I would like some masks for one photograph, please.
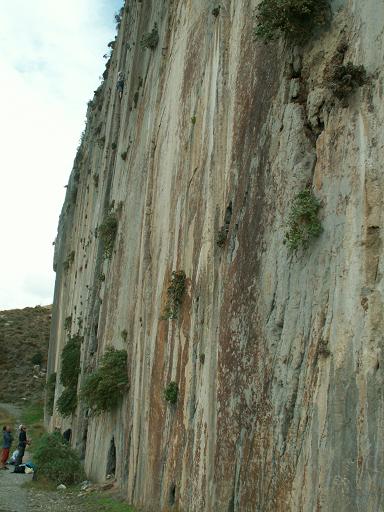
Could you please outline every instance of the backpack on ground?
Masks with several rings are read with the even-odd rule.
[[[25,465],[18,465],[16,466],[15,467],[13,473],[25,473]]]

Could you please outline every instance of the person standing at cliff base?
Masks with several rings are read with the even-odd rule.
[[[28,439],[27,441],[26,427],[20,424],[19,428],[19,432],[18,453],[15,466],[16,465],[18,465],[22,464],[22,461],[27,444],[29,444]]]
[[[3,441],[1,458],[0,469],[2,469],[7,470],[6,463],[9,457],[10,447],[11,449],[12,440],[13,440],[10,426],[4,426],[3,429]]]

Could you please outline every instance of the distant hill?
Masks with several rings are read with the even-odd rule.
[[[35,364],[40,363],[41,369],[46,370],[51,317],[51,306],[38,306],[21,309],[0,311],[0,401],[14,403],[23,399],[32,400],[41,399],[45,383],[44,371],[36,372]]]

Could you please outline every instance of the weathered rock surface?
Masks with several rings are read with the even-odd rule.
[[[128,1],[105,80],[87,110],[87,127],[72,172],[58,230],[55,263],[57,274],[48,371],[59,371],[61,351],[66,341],[65,318],[72,316],[71,332],[83,334],[81,382],[110,344],[128,351],[130,387],[120,408],[114,413],[88,417],[82,404],[72,419],[48,418],[51,427],[72,425],[74,445],[81,449],[91,481],[103,481],[110,468],[111,439],[116,447],[116,477],[128,500],[146,510],[220,511],[378,511],[384,507],[382,476],[384,468],[383,429],[383,238],[384,186],[383,28],[384,6],[382,0],[334,1],[332,23],[303,49],[293,49],[282,42],[266,46],[252,40],[254,0],[224,0],[217,18],[211,14],[215,1]],[[306,250],[291,254],[284,242],[292,198],[307,185],[321,201],[322,235]],[[326,76],[341,43],[348,43],[343,60],[364,65],[371,79],[350,97],[346,107],[331,95]],[[177,320],[161,320],[172,270],[185,270],[188,290]],[[112,258],[106,260],[97,230],[112,202],[119,222]],[[152,30],[157,22],[160,39],[156,50],[143,50],[139,43],[143,34]],[[175,408],[166,404],[162,393],[169,381],[177,381],[180,392]],[[121,103],[116,90],[117,70],[123,70],[126,80]],[[217,233],[226,222],[229,231],[223,248],[216,244]]]

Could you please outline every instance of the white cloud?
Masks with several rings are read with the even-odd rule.
[[[79,138],[83,129],[87,102],[98,85],[105,63],[102,57],[115,33],[113,14],[122,4],[122,0],[68,0],[64,2],[16,0],[12,2],[0,0],[0,46],[2,50],[0,61],[0,104],[2,119],[0,126],[0,224],[1,241],[0,262],[0,309],[45,304],[52,301],[54,277],[52,266],[53,251],[52,242],[55,238],[58,219],[65,192],[64,186],[68,179]]]

